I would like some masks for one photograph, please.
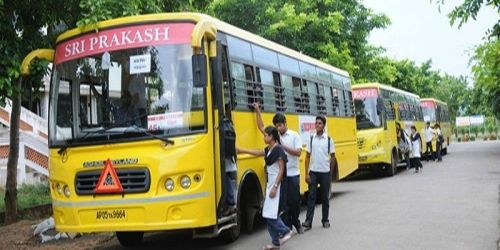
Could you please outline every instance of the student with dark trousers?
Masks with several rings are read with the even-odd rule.
[[[305,162],[306,180],[308,184],[309,192],[307,202],[307,213],[305,222],[302,225],[306,231],[312,228],[312,224],[314,215],[314,208],[316,201],[318,183],[320,186],[322,209],[322,218],[321,220],[323,228],[330,228],[329,213],[329,198],[332,175],[334,171],[336,162],[334,142],[326,133],[324,129],[326,124],[326,119],[322,116],[317,116],[315,123],[316,132],[312,137],[310,143],[307,143],[307,150]]]
[[[281,145],[287,156],[288,161],[286,167],[286,177],[284,195],[286,195],[285,207],[284,212],[281,217],[287,226],[291,229],[295,226],[297,233],[301,234],[304,232],[299,219],[300,209],[300,176],[299,159],[302,149],[302,144],[301,139],[298,133],[288,128],[285,115],[281,113],[276,113],[273,118],[273,123],[279,132],[280,135]],[[257,125],[260,131],[264,134],[264,126],[259,105],[260,104],[254,103],[253,107],[256,113]]]
[[[246,153],[257,156],[264,156],[266,168],[267,176],[266,190],[263,208],[262,209],[262,217],[266,219],[267,223],[268,231],[271,237],[272,244],[266,245],[261,249],[266,250],[273,250],[280,249],[280,246],[290,239],[292,236],[292,230],[285,225],[279,214],[279,206],[281,198],[280,189],[285,176],[285,167],[287,160],[286,154],[280,144],[280,137],[277,129],[273,126],[269,126],[264,129],[264,140],[267,146],[264,150],[252,149],[236,148],[238,153]]]

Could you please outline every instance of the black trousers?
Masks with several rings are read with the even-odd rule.
[[[431,159],[434,160],[435,158],[434,159],[434,154],[432,146],[432,141],[428,142],[426,142],[426,146],[427,146],[425,154],[426,154],[426,158],[427,160]],[[430,153],[429,151],[430,148]]]
[[[287,194],[285,211],[283,214],[282,218],[284,222],[291,230],[293,225],[297,230],[301,227],[299,218],[300,210],[300,176],[298,175],[296,176],[290,176],[286,178],[287,182],[286,187],[287,185],[286,196]]]

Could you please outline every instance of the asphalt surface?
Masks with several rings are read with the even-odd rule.
[[[449,154],[443,157],[443,162],[424,162],[423,173],[416,173],[412,170],[401,169],[394,177],[385,177],[371,173],[360,173],[346,180],[333,185],[334,196],[330,203],[330,216],[333,227],[324,230],[320,225],[321,207],[317,205],[312,229],[304,234],[294,236],[280,249],[468,249],[498,249],[500,234],[499,186],[500,182],[500,141],[486,142],[453,143],[449,148]],[[242,234],[236,242],[228,244],[215,240],[191,240],[189,235],[166,233],[147,234],[143,245],[135,249],[258,249],[271,241],[264,224],[260,223],[252,234]],[[122,249],[115,238],[102,246],[102,249]],[[305,207],[300,216],[302,221],[305,217]]]

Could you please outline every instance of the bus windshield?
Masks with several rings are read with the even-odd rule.
[[[434,102],[430,101],[422,101],[421,104],[423,115],[424,121],[427,122],[436,122],[436,111]]]
[[[107,142],[115,140],[138,139],[150,138],[154,136],[168,137],[205,131],[206,127],[205,111],[205,88],[193,88],[192,65],[192,48],[189,43],[177,43],[175,44],[158,44],[110,51],[71,59],[55,64],[51,82],[51,100],[49,128],[49,145],[67,145],[92,142]]]
[[[375,128],[381,127],[382,125],[380,114],[377,114],[377,106],[378,94],[376,89],[353,89],[353,95],[355,107],[356,115],[356,119],[357,129],[360,130]]]

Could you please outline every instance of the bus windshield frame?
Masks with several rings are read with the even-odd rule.
[[[85,144],[93,144],[150,139],[160,136],[166,138],[182,135],[207,132],[206,88],[193,87],[191,33],[195,25],[191,23],[160,23],[156,24],[134,25],[83,35],[57,44],[51,83],[49,115],[49,146],[67,146]]]

